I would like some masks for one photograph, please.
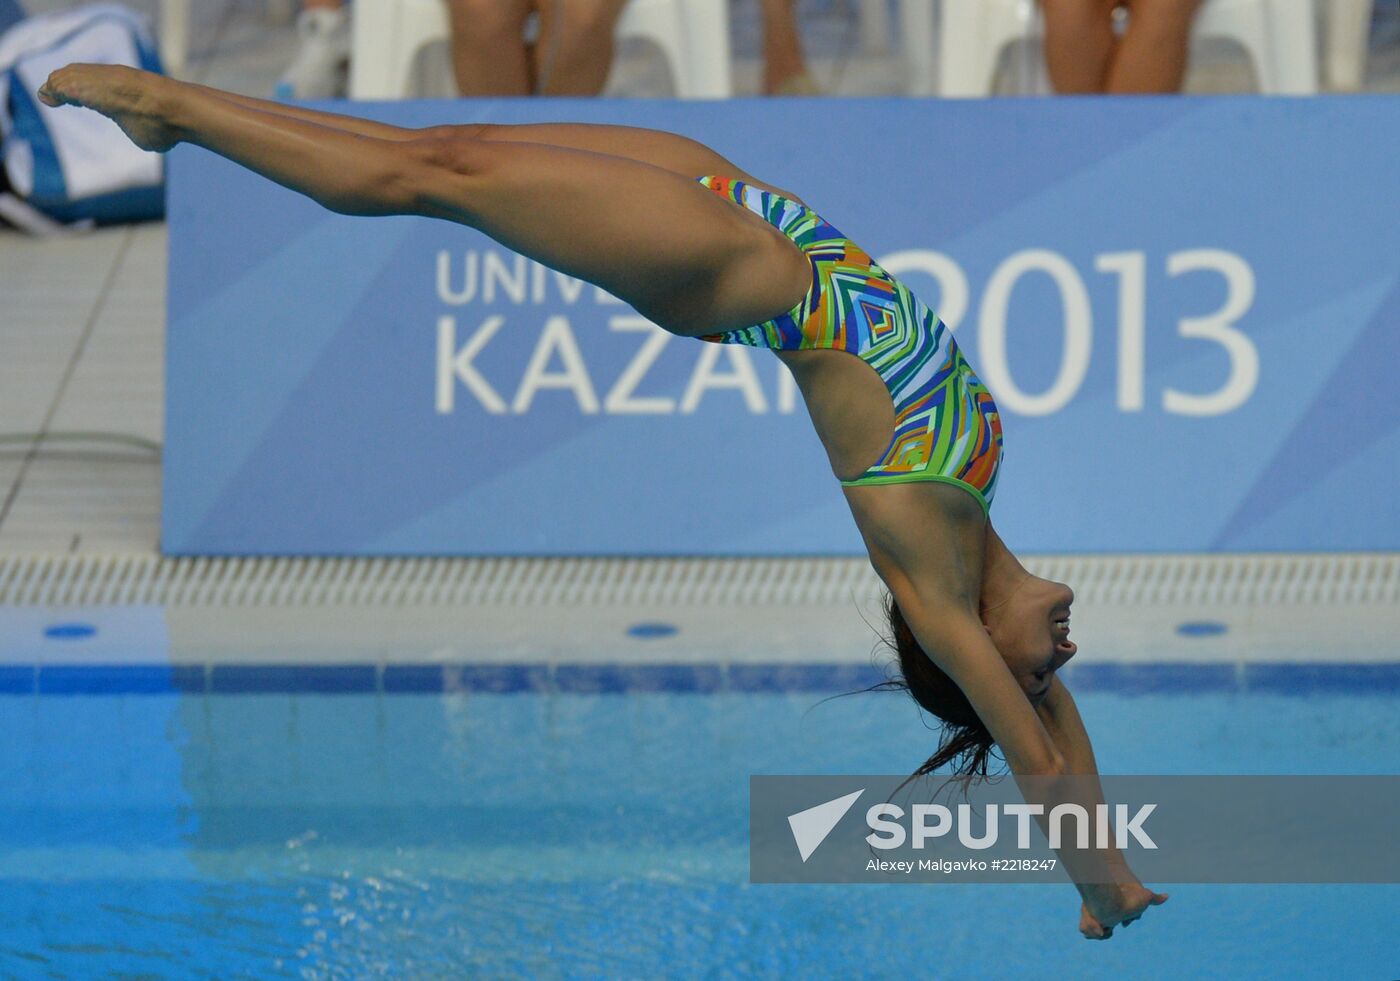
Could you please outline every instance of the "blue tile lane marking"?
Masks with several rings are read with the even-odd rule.
[[[731,691],[760,692],[807,691],[814,692],[831,692],[854,691],[870,687],[887,680],[887,674],[869,664],[796,664],[734,664],[729,666],[729,686]]]
[[[61,640],[72,640],[89,638],[97,634],[97,628],[91,624],[83,623],[61,623],[48,626],[43,632],[46,638]]]
[[[379,689],[375,665],[285,665],[279,664],[241,665],[214,665],[210,674],[209,690],[214,693],[369,693]]]
[[[1183,623],[1177,626],[1176,632],[1179,636],[1188,637],[1204,637],[1219,636],[1228,632],[1228,626],[1223,623],[1212,621],[1194,621]]]
[[[562,693],[681,692],[713,693],[724,690],[722,667],[715,664],[584,665],[579,664],[565,664],[556,666],[554,673],[554,689]]]
[[[382,683],[384,692],[399,693],[441,693],[444,689],[444,672],[451,670],[450,666],[440,665],[411,665],[386,665],[383,670]]]
[[[36,668],[32,665],[2,665],[0,669],[0,694],[31,694],[35,692],[36,676]]]
[[[1285,694],[1355,693],[1400,694],[1400,664],[1391,663],[1373,664],[1334,664],[1260,663],[1244,665],[1242,686],[1246,691]]]
[[[452,666],[444,675],[449,691],[459,691],[463,690],[487,693],[528,693],[550,690],[549,665],[539,664],[528,665],[522,664],[467,664]]]
[[[310,664],[116,665],[112,664],[0,665],[0,695],[81,695],[302,693],[313,694],[446,694],[465,692],[489,694],[756,693],[836,694],[864,690],[887,679],[884,668],[861,663],[707,663],[485,664]],[[1400,696],[1400,662],[1344,663],[1101,662],[1066,666],[1065,679],[1075,691],[1123,694],[1194,694],[1237,691],[1292,695],[1339,693]]]
[[[549,666],[541,664],[442,664],[438,665],[385,665],[383,673],[382,690],[387,693],[437,693],[463,691],[486,693],[530,693],[550,690]]]
[[[1235,690],[1239,684],[1237,668],[1233,663],[1101,663],[1069,664],[1064,670],[1065,681],[1076,692],[1102,691],[1133,694],[1221,692]]]
[[[202,693],[205,688],[205,671],[203,665],[43,665],[38,670],[38,690],[40,694],[58,695],[69,694],[131,694]]]
[[[672,624],[649,622],[632,625],[627,631],[628,635],[642,639],[648,639],[673,636],[678,633],[678,628]]]

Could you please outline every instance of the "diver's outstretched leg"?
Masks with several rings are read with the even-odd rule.
[[[399,141],[457,136],[500,142],[529,142],[623,157],[666,169],[688,178],[713,175],[742,179],[757,186],[778,190],[750,175],[715,150],[695,140],[666,131],[624,125],[562,122],[515,124],[472,122],[417,128],[401,127],[368,119],[197,86],[203,93],[253,109],[384,140]],[[795,198],[791,193],[779,191],[784,197]]]
[[[39,93],[45,103],[86,106],[113,118],[138,145],[161,152],[186,141],[206,148],[341,213],[356,215],[420,214],[452,220],[481,230],[505,246],[611,292],[666,329],[682,334],[710,333],[761,322],[793,307],[810,285],[810,265],[800,251],[771,226],[676,173],[638,161],[595,152],[522,142],[478,139],[463,131],[406,140],[385,140],[262,110],[220,98],[206,89],[122,66],[73,65],[55,72]]]

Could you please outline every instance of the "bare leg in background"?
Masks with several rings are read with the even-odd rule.
[[[1120,0],[1041,0],[1046,24],[1045,49],[1048,70],[1057,92],[1064,94],[1103,93],[1167,93],[1180,91],[1185,75],[1192,22],[1202,0],[1132,0],[1124,5]],[[1120,39],[1113,30],[1114,9],[1126,5],[1129,13],[1128,27]]]
[[[539,40],[532,51],[536,94],[555,96],[593,96],[603,92],[614,58],[614,36],[617,23],[628,0],[541,0]]]
[[[533,71],[523,38],[523,32],[532,9],[531,0],[447,0],[450,27],[453,68],[459,92],[464,95],[529,95],[534,87]]]
[[[613,61],[613,34],[627,0],[447,0],[451,28],[453,68],[459,92],[467,96],[530,95],[597,95],[603,90]],[[538,42],[527,43],[524,36],[527,22],[534,13],[539,16]]]
[[[808,94],[813,87],[806,66],[797,25],[795,7],[798,0],[760,0],[762,25],[764,69],[763,84],[765,94]]]

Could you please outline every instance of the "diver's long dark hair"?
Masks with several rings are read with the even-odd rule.
[[[906,690],[918,705],[943,723],[937,751],[914,772],[913,777],[926,775],[951,762],[955,774],[966,776],[985,776],[995,743],[990,733],[960,688],[922,649],[892,595],[887,598],[885,610],[889,629],[888,642],[897,655],[899,675],[876,688]]]

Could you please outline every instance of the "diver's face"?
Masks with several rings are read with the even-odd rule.
[[[1077,647],[1069,638],[1070,608],[1074,599],[1073,591],[1065,584],[1037,578],[1033,578],[1017,590],[988,625],[992,640],[1018,682],[1034,704],[1038,704],[1049,691],[1056,671],[1076,653]]]

